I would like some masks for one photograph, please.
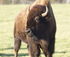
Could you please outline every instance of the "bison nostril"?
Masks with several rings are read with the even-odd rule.
[[[28,33],[32,30],[30,29],[26,29],[25,32]]]

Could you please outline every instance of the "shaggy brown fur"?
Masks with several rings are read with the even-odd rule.
[[[51,17],[52,18],[48,21],[47,21],[50,17],[49,13],[51,12],[49,10],[48,14],[44,17],[41,16],[41,15],[44,11],[45,13],[45,6],[39,5],[37,5],[33,7],[30,11],[28,15],[28,16],[27,20],[28,18],[27,23],[27,30],[29,30],[29,32],[27,32],[28,36],[32,39],[28,41],[29,43],[28,43],[30,47],[30,49],[30,52],[32,50],[31,55],[36,53],[33,53],[38,51],[36,50],[37,51],[32,51],[35,50],[36,47],[34,46],[35,45],[30,43],[33,43],[33,42],[39,46],[40,46],[43,51],[45,55],[45,56],[50,57],[52,57],[53,51],[54,53],[54,48],[55,38],[56,26],[55,19]],[[38,22],[35,21],[38,19]],[[33,49],[31,49],[31,48],[35,48]],[[31,56],[33,57],[35,55]],[[35,18],[38,17],[40,18]],[[36,38],[36,42],[35,40]],[[32,40],[34,41],[31,41]]]
[[[15,49],[15,57],[17,57],[17,54],[18,54],[19,49],[21,45],[21,41],[22,41],[30,45],[28,46],[29,53],[31,57],[39,57],[40,54],[40,46],[42,49],[45,55],[49,57],[52,57],[52,54],[54,52],[54,42],[55,42],[55,30],[57,30],[55,29],[55,25],[54,25],[55,24],[55,20],[54,20],[55,19],[49,2],[48,2],[48,0],[37,0],[30,6],[30,9],[34,10],[32,9],[34,5],[38,4],[38,5],[47,5],[49,9],[48,17],[45,17],[46,18],[46,20],[49,20],[51,25],[52,24],[52,26],[49,27],[49,30],[50,30],[51,34],[53,34],[53,35],[50,35],[50,41],[49,38],[46,39],[46,37],[45,38],[43,37],[44,36],[44,34],[42,36],[38,36],[36,40],[37,40],[37,42],[36,41],[35,42],[30,37],[26,35],[25,31],[27,26],[27,22],[28,20],[27,20],[27,16],[29,15],[27,14],[27,9],[28,7],[25,8],[16,16],[16,19],[15,19],[15,26],[14,26],[14,49]],[[36,16],[38,15],[39,17],[41,13],[45,12],[45,6],[42,6],[43,7],[43,9],[40,8],[38,9],[39,13],[38,12],[36,12]],[[47,27],[44,27],[44,29],[43,29],[44,31],[42,33],[45,31],[45,28],[47,28]],[[53,19],[50,21],[50,18],[49,17],[51,17]],[[54,30],[50,30],[50,28]],[[39,40],[39,38],[42,38]],[[45,1],[47,1],[46,3]],[[35,15],[34,13],[33,15]],[[51,21],[53,21],[52,23]],[[37,7],[37,6],[34,6]],[[34,19],[34,16],[33,16]],[[41,32],[38,32],[41,33]],[[48,40],[49,40],[49,43]],[[37,11],[35,10],[35,11]],[[49,18],[47,19],[47,18]],[[45,25],[45,26],[47,26]],[[47,50],[49,50],[47,51]],[[50,51],[48,52],[48,51]],[[40,7],[40,6],[39,7]],[[40,11],[39,10],[40,10]],[[42,12],[41,12],[42,11]],[[31,12],[32,13],[32,12]],[[30,18],[31,19],[31,18]],[[43,26],[43,25],[42,25]],[[31,26],[32,27],[32,26]],[[48,31],[48,30],[47,30]],[[52,32],[51,31],[52,31]],[[39,34],[38,34],[39,35]],[[36,35],[37,36],[37,35]],[[36,38],[36,37],[35,37]],[[43,39],[44,38],[44,39]],[[48,48],[49,47],[49,48]],[[49,53],[50,52],[50,53]],[[48,54],[48,55],[47,55]]]
[[[33,6],[38,5],[44,5],[44,6],[48,5],[49,0],[36,0],[32,5],[31,3],[30,10]]]

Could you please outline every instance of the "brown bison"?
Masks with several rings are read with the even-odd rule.
[[[16,18],[15,22],[14,31],[14,44],[15,48],[14,46],[15,52],[15,57],[17,57],[18,52],[21,45],[21,41],[26,42],[24,43],[28,44],[28,48],[30,56],[33,57],[39,57],[40,53],[40,47],[42,49],[45,55],[45,56],[50,57],[52,57],[52,55],[54,51],[55,36],[56,29],[56,25],[54,16],[51,8],[50,3],[46,4],[43,4],[48,6],[39,5],[33,6],[29,6],[32,8],[26,8],[21,11]],[[28,14],[27,12],[28,10]]]
[[[56,24],[55,19],[53,15],[51,17],[49,9],[48,10],[47,6],[37,5],[35,6],[30,10],[28,14],[27,21],[26,31],[25,31],[29,37],[28,39],[30,40],[28,42],[30,54],[32,57],[39,57],[40,51],[39,49],[41,48],[45,55],[45,56],[50,57],[52,57],[52,55],[54,51],[55,35],[56,29]]]

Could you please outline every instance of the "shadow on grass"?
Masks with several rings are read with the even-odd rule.
[[[3,57],[14,57],[14,54],[12,54],[0,53],[0,56]],[[11,48],[2,48],[0,49],[1,51],[8,50],[12,50],[10,49],[14,50],[14,47],[9,47]],[[22,56],[29,56],[29,54],[27,53],[18,53],[18,55],[19,57]],[[20,50],[23,49],[21,50],[26,50],[28,48],[20,48]]]
[[[9,57],[12,56],[10,57],[14,56],[14,54],[10,54],[0,53],[0,56],[2,57],[6,56],[4,57]],[[24,53],[18,54],[19,57],[22,56],[29,56],[29,54],[27,53],[22,54]]]
[[[9,47],[11,48],[1,48],[0,50],[6,50],[13,49],[14,51],[14,47]],[[28,48],[20,48],[20,51],[22,49],[23,50]]]
[[[67,51],[57,51],[54,53],[67,53]]]
[[[0,56],[3,57],[14,57],[14,54],[12,54],[0,53]],[[27,53],[18,53],[18,57],[25,56],[29,56],[29,54]],[[59,51],[61,52],[54,52],[59,54],[62,53],[68,53],[64,51]],[[43,54],[42,52],[41,54]]]
[[[14,57],[14,54],[12,54],[0,53],[0,56],[3,57]],[[9,47],[11,48],[2,48],[0,49],[1,51],[8,50],[12,50],[10,49],[14,50],[14,47]],[[18,53],[18,55],[19,57],[22,56],[29,56],[29,54],[27,53]],[[28,48],[20,48],[20,50],[26,50]]]
[[[14,57],[14,54],[12,54],[0,53],[0,56],[3,57]],[[22,56],[29,56],[29,54],[27,53],[18,53],[18,55],[19,57]],[[14,47],[9,47],[11,48],[4,48],[0,49],[1,50],[8,50],[13,49],[14,51]],[[56,51],[53,53],[59,53],[57,54],[63,53],[67,53],[67,51]],[[19,49],[25,50],[28,48],[21,48]],[[42,52],[41,54],[43,54]]]

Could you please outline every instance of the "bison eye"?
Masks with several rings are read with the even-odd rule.
[[[37,22],[41,21],[39,20],[39,16],[36,16],[35,19],[36,23]]]

